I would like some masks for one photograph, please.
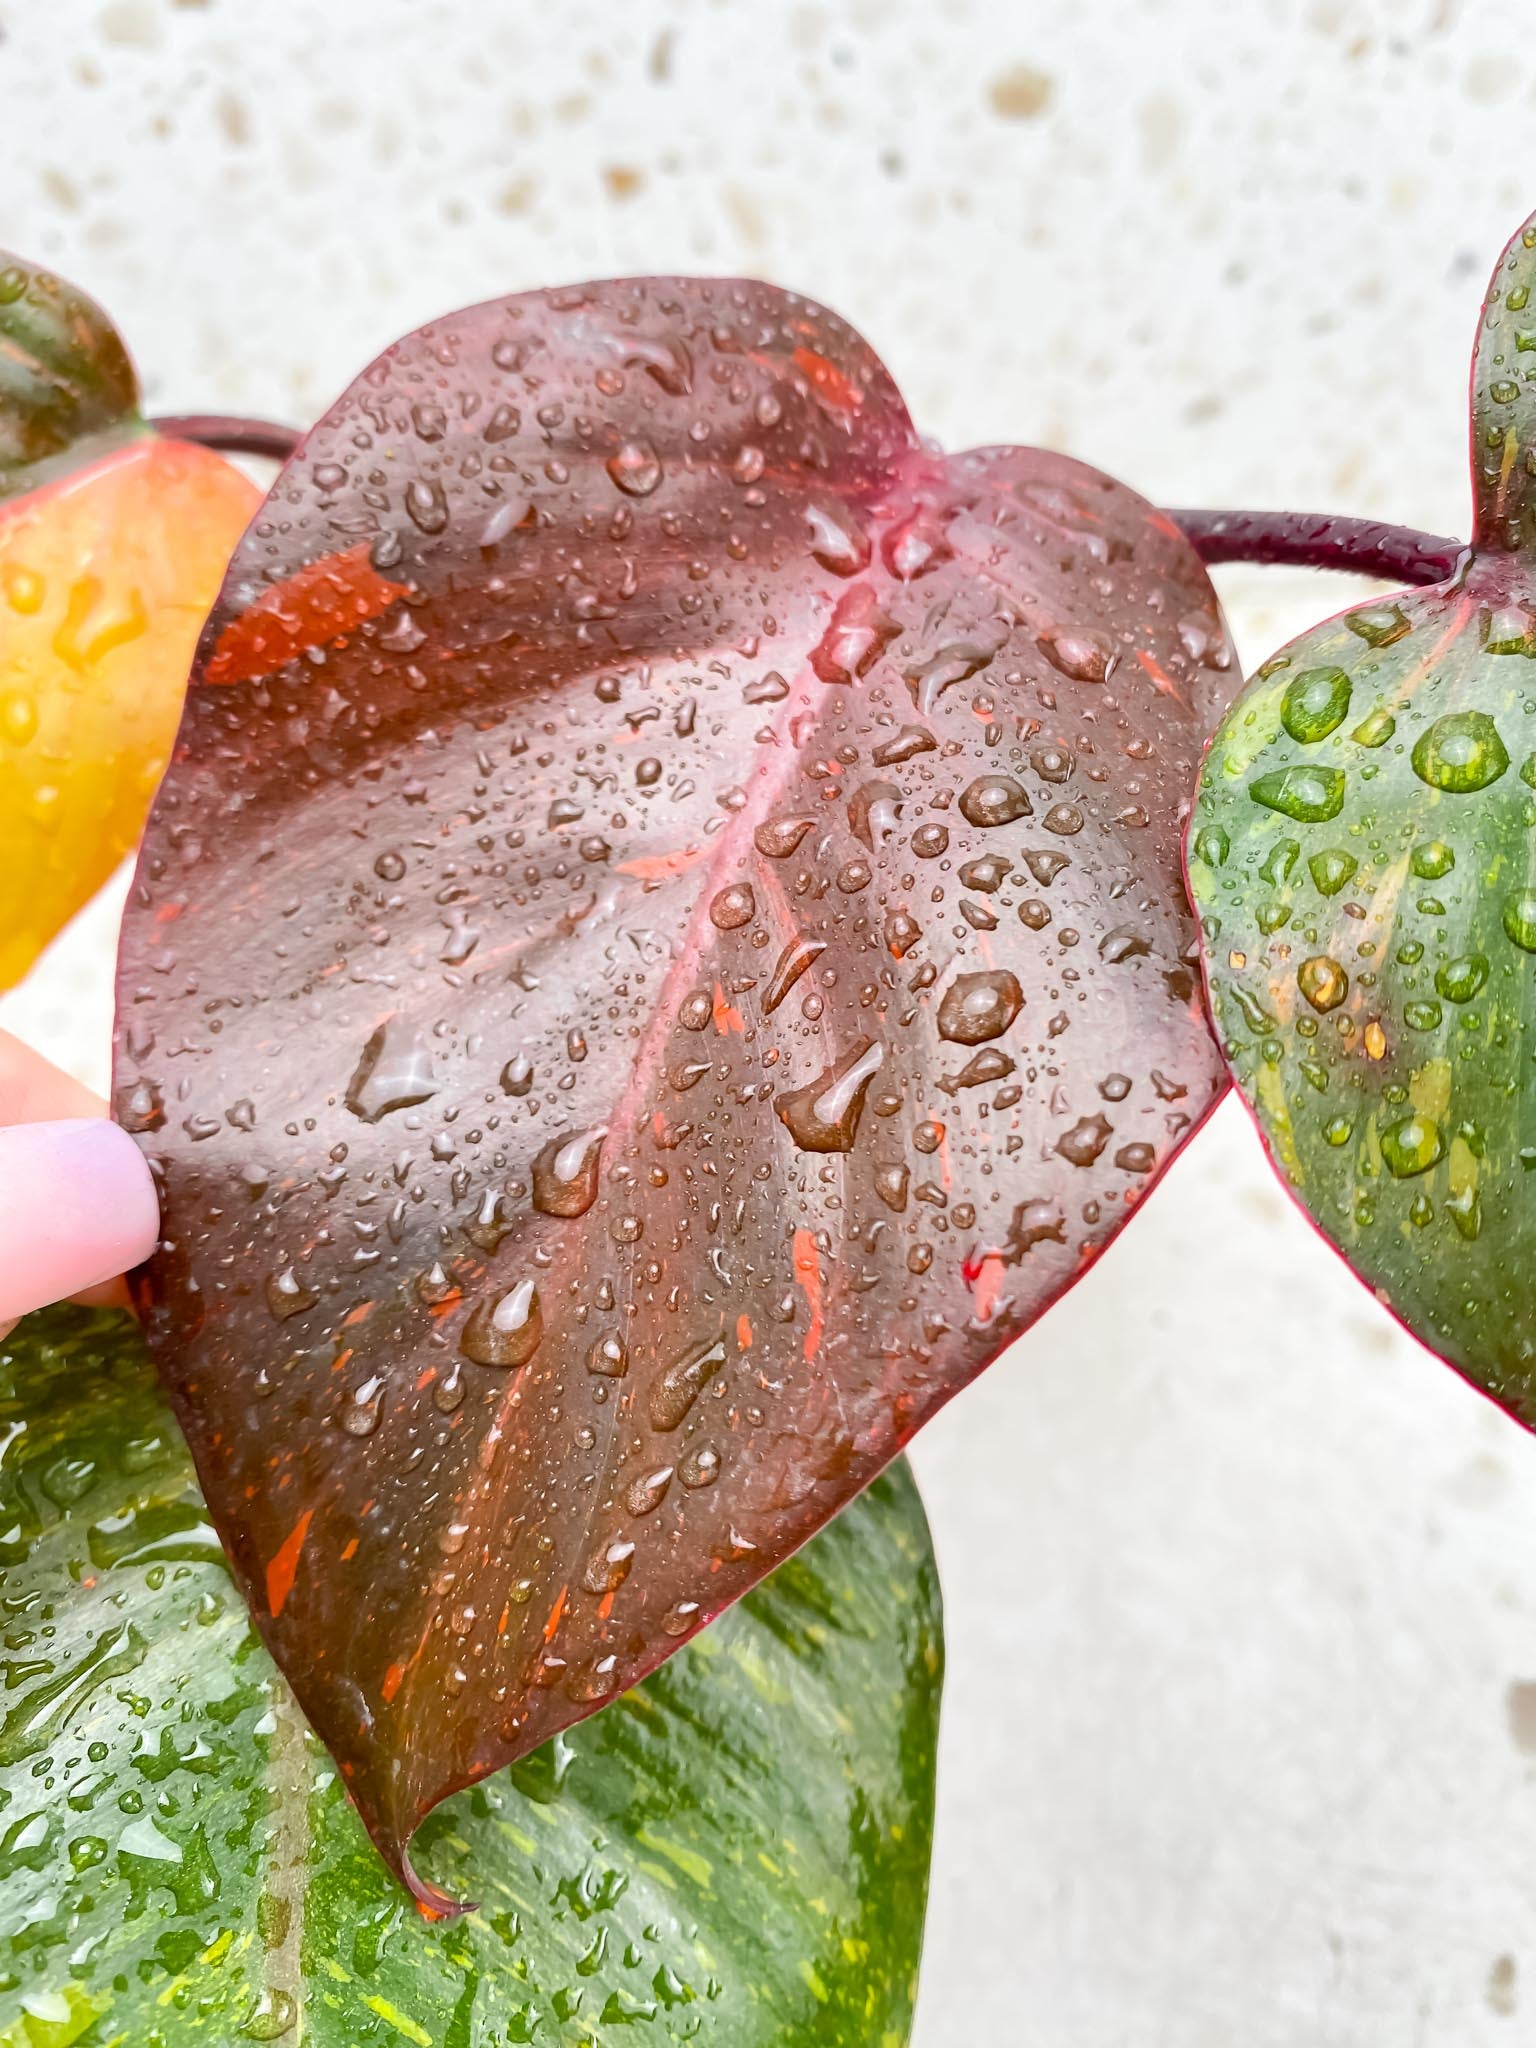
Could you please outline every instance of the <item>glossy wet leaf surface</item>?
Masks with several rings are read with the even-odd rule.
[[[136,380],[122,343],[98,307],[49,274],[0,256],[0,991],[18,981],[50,939],[99,887],[136,842],[176,730],[188,668],[202,622],[260,493],[246,477],[208,449],[156,439],[139,417]]]
[[[1525,1422],[1536,1426],[1536,1339],[1528,1283],[1536,1245],[1536,1107],[1531,1020],[1536,991],[1536,584],[1531,469],[1536,443],[1536,331],[1531,315],[1536,233],[1528,229],[1504,252],[1483,313],[1473,380],[1475,546],[1451,581],[1370,601],[1304,635],[1271,661],[1227,716],[1207,763],[1189,841],[1189,875],[1201,915],[1214,1011],[1229,1060],[1280,1171],[1320,1228],[1413,1332]]]
[[[944,460],[925,452],[882,365],[833,315],[763,286],[648,281],[531,295],[446,318],[382,358],[308,437],[231,566],[128,910],[121,963],[117,1107],[164,1177],[167,1239],[146,1280],[147,1327],[255,1616],[390,1857],[443,1794],[543,1740],[641,1676],[837,1511],[1101,1250],[1211,1105],[1223,1079],[1200,1004],[1177,842],[1203,738],[1235,680],[1210,585],[1182,535],[1134,494],[1061,456],[1000,448]]]
[[[270,2041],[334,2048],[463,2048],[693,2041],[730,2048],[906,2043],[927,1878],[941,1656],[938,1591],[922,1513],[906,1467],[896,1467],[828,1531],[647,1684],[557,1743],[442,1808],[416,1844],[425,1871],[480,1898],[476,1913],[436,1927],[422,1921],[372,1850],[329,1762],[252,1631],[198,1494],[187,1452],[128,1319],[68,1309],[32,1319],[0,1348],[2,1662],[0,1668],[0,2036],[6,2048],[171,2048]]]

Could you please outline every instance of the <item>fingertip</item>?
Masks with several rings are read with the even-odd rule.
[[[90,1117],[0,1127],[0,1322],[104,1283],[150,1256],[159,1233],[158,1197],[147,1162],[131,1135],[106,1118]]]

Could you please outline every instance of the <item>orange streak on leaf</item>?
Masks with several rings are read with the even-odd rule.
[[[306,1509],[300,1515],[289,1535],[269,1562],[266,1571],[266,1586],[268,1609],[274,1619],[279,1617],[294,1585],[301,1552],[312,1520],[313,1509]]]
[[[847,413],[860,411],[865,394],[835,364],[814,350],[801,346],[794,349],[792,358],[796,365],[810,380],[820,400],[833,409]]]
[[[404,1664],[394,1663],[389,1666],[381,1685],[381,1693],[386,1704],[393,1701],[404,1679],[406,1668]]]
[[[404,586],[381,576],[370,564],[368,543],[360,544],[310,564],[265,592],[224,629],[203,675],[206,683],[228,685],[256,680],[271,674],[312,647],[333,642],[384,611],[407,594]]]
[[[1171,696],[1187,708],[1189,701],[1173,680],[1150,653],[1145,650],[1138,650],[1137,660],[1160,693]]]
[[[749,1317],[744,1313],[738,1317],[737,1326],[737,1340],[739,1349],[744,1351],[751,1348],[754,1340],[752,1324]]]
[[[664,855],[640,856],[614,864],[615,871],[648,882],[667,880],[685,872],[704,857],[705,849],[701,846],[689,846]]]
[[[568,1586],[562,1586],[552,1608],[544,1629],[544,1639],[547,1643],[552,1640],[558,1628],[566,1606],[568,1595]]]
[[[726,1035],[732,1032],[745,1036],[745,1023],[741,1012],[728,1002],[721,984],[717,981],[714,988],[713,1014],[714,1028],[719,1035]]]
[[[819,1350],[824,1328],[821,1269],[814,1233],[800,1227],[794,1233],[792,1257],[794,1276],[805,1294],[810,1311],[810,1324],[804,1341],[803,1354],[807,1361],[813,1361]]]
[[[989,1322],[1003,1287],[1004,1273],[1002,1260],[996,1256],[986,1256],[971,1279],[975,1317],[981,1323]]]

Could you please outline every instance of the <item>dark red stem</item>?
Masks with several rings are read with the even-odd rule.
[[[283,463],[291,456],[302,438],[300,431],[283,424],[256,419],[196,414],[180,416],[163,416],[152,419],[149,424],[165,438],[194,442],[225,453],[261,457]]]
[[[1205,563],[1244,562],[1329,569],[1367,575],[1398,583],[1429,584],[1452,576],[1467,548],[1464,542],[1376,521],[1319,513],[1174,509],[1168,514],[1184,530]]]
[[[1460,541],[1381,522],[1328,514],[1240,510],[1176,509],[1169,512],[1207,564],[1236,562],[1332,569],[1417,585],[1442,581],[1454,574],[1466,546]],[[201,414],[159,417],[150,422],[165,437],[191,441],[227,453],[263,457],[282,462],[292,456],[302,437],[299,430],[270,421]]]

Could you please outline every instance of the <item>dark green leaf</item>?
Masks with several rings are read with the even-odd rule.
[[[1473,372],[1474,543],[1453,579],[1358,607],[1302,636],[1266,665],[1223,723],[1207,760],[1189,842],[1189,877],[1202,922],[1208,983],[1224,1049],[1279,1168],[1316,1223],[1413,1332],[1527,1424],[1536,1426],[1536,1329],[1529,1306],[1536,1217],[1536,569],[1531,477],[1536,460],[1536,223],[1513,239],[1496,269],[1480,325]]]
[[[0,499],[45,479],[56,459],[80,443],[90,454],[143,428],[138,416],[139,396],[135,371],[116,329],[99,306],[76,288],[35,265],[0,253]]]
[[[417,1838],[424,1870],[482,1903],[471,1916],[428,1926],[382,1864],[248,1621],[132,1324],[73,1309],[31,1319],[0,1350],[0,1676],[0,2043],[5,2048],[157,2048],[267,2040],[329,2048],[471,2048],[700,2041],[724,2048],[897,2048],[907,2040],[927,1881],[941,1651],[937,1585],[922,1512],[906,1468],[895,1467],[819,1537],[646,1683],[540,1752],[439,1808]]]

